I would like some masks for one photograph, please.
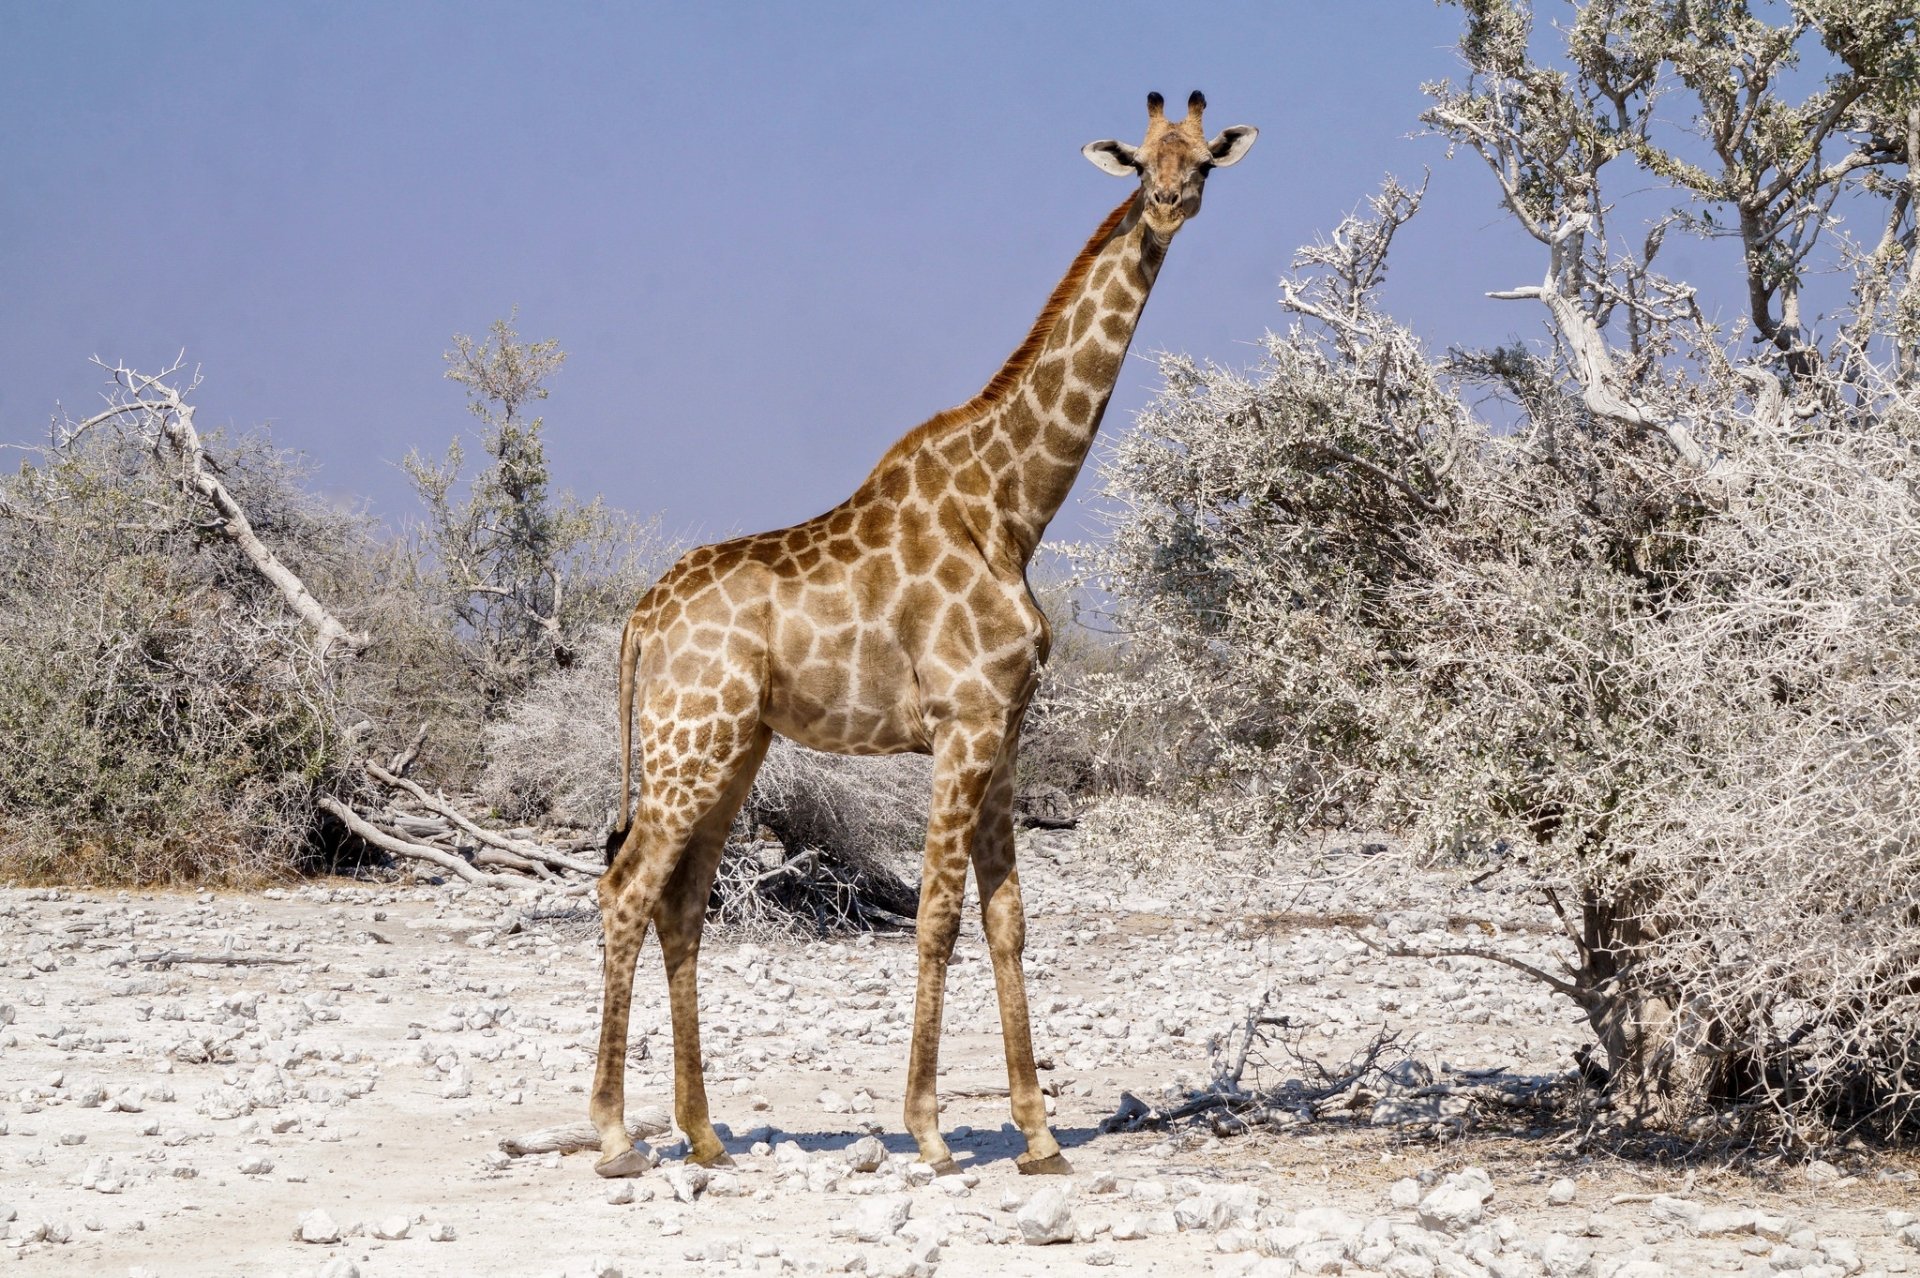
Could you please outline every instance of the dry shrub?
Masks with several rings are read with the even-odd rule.
[[[1029,586],[1051,625],[1052,646],[1022,727],[1018,763],[1018,785],[1021,793],[1058,789],[1080,808],[1100,796],[1149,791],[1166,750],[1161,735],[1110,714],[1089,713],[1100,702],[1088,693],[1093,687],[1124,685],[1140,671],[1131,651],[1102,625],[1109,620],[1075,572],[1071,558],[1075,548],[1046,545],[1029,569]]]
[[[810,931],[867,926],[887,914],[912,915],[916,895],[912,885],[925,826],[931,767],[923,756],[868,758],[822,754],[776,738],[737,823],[717,879],[714,920],[750,932],[767,933],[795,927]],[[607,625],[583,634],[576,663],[548,673],[511,701],[485,731],[486,762],[480,792],[507,820],[549,819],[589,829],[607,829],[618,804],[618,735],[615,694],[619,630]],[[784,861],[810,854],[804,866],[773,874]],[[762,828],[772,831],[778,845],[755,841]],[[646,765],[636,752],[636,778]]]
[[[302,859],[317,794],[337,785],[352,746],[339,701],[303,622],[214,536],[182,484],[156,472],[139,439],[103,428],[0,480],[0,873],[11,879],[135,883],[256,881],[286,873]],[[298,467],[256,439],[223,449],[226,485],[250,507],[257,530],[284,548],[284,559],[317,576],[341,568],[365,545],[359,521],[318,506],[300,489]]]

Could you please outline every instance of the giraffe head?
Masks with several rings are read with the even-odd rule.
[[[1112,139],[1096,141],[1083,147],[1083,155],[1104,171],[1117,176],[1138,176],[1141,183],[1141,214],[1150,229],[1165,240],[1198,211],[1208,171],[1236,163],[1250,148],[1258,134],[1251,126],[1232,126],[1208,141],[1200,123],[1206,103],[1203,95],[1197,90],[1189,98],[1187,116],[1175,124],[1164,115],[1164,100],[1158,92],[1148,95],[1149,122],[1144,141],[1137,148]]]

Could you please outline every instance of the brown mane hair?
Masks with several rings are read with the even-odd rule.
[[[869,483],[901,459],[915,454],[928,440],[954,426],[976,420],[985,410],[1002,401],[1032,366],[1055,325],[1091,270],[1094,261],[1140,198],[1136,190],[1113,209],[1081,249],[1049,297],[1024,340],[1006,360],[979,393],[966,402],[941,411],[906,434],[887,450],[869,475]]]

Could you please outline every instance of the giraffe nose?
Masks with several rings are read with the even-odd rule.
[[[1179,193],[1171,191],[1161,190],[1153,193],[1151,198],[1155,203],[1163,205],[1172,205],[1178,202]]]

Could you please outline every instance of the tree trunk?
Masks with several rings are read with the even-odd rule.
[[[1682,1002],[1677,991],[1657,974],[1655,958],[1663,942],[1663,930],[1649,889],[1629,889],[1612,899],[1590,891],[1583,902],[1584,962],[1576,983],[1592,993],[1586,1004],[1587,1015],[1608,1062],[1614,1103],[1633,1121],[1671,1127],[1697,1115],[1728,1094],[1734,1060],[1728,1046],[1724,1020],[1710,1007]]]

